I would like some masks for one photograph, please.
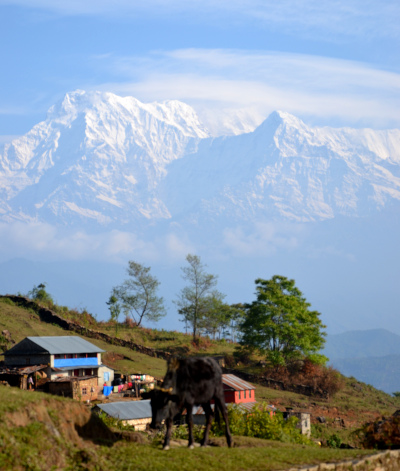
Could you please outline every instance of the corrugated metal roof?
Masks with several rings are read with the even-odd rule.
[[[225,388],[233,389],[237,391],[242,390],[254,390],[255,388],[253,385],[232,374],[223,374],[222,377],[222,381]]]
[[[30,340],[51,354],[63,354],[94,353],[105,352],[102,349],[78,336],[47,336],[45,337],[26,337]]]
[[[150,400],[141,400],[139,401],[115,402],[103,404],[99,404],[96,406],[110,416],[122,420],[127,420],[148,418],[152,418],[152,413],[151,409]]]
[[[31,366],[19,367],[12,367],[0,368],[0,375],[1,373],[22,374],[30,374],[44,369],[48,367],[48,365],[29,365]]]

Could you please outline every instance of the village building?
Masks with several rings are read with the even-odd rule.
[[[102,349],[78,336],[50,336],[48,337],[27,337],[4,353],[4,367],[0,375],[12,375],[26,377],[28,383],[36,385],[39,376],[37,371],[41,372],[49,381],[58,383],[58,385],[48,385],[49,391],[60,391],[66,388],[71,392],[66,395],[73,397],[90,396],[89,391],[93,393],[92,388],[96,389],[105,383],[111,384],[114,378],[114,370],[102,364],[101,357]],[[81,385],[79,394],[73,392],[77,384]],[[20,387],[26,389],[22,380]],[[27,372],[27,368],[36,370]],[[83,381],[89,381],[85,386]]]
[[[142,400],[138,401],[114,402],[109,403],[99,404],[92,409],[97,413],[103,412],[109,416],[121,421],[122,424],[134,426],[136,431],[142,431],[146,430],[146,426],[151,423],[152,417],[152,412],[150,402],[150,400]]]
[[[71,398],[83,402],[90,402],[98,399],[98,394],[99,388],[97,382],[97,377],[91,376],[67,377],[63,376],[55,379],[47,383],[48,392],[52,394]]]
[[[256,403],[255,394],[255,387],[251,384],[232,374],[222,374],[222,380],[224,389],[225,401],[227,404],[232,403],[236,404],[251,403]]]
[[[289,406],[283,414],[284,418],[287,419],[294,416],[299,420],[296,426],[301,432],[301,434],[306,435],[309,439],[311,435],[311,414],[308,412],[302,411],[293,411]]]

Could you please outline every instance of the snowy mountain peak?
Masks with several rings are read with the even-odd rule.
[[[337,215],[360,216],[383,208],[389,202],[400,201],[400,130],[382,131],[309,127],[297,117],[282,111],[275,111],[252,132],[211,139],[192,107],[175,100],[158,103],[143,103],[133,97],[122,97],[106,92],[77,90],[67,94],[49,110],[46,120],[36,125],[25,135],[6,145],[0,159],[0,220],[43,220],[49,222],[111,224],[121,226],[154,223],[158,220],[178,221],[187,224],[224,220],[228,222],[248,220],[260,221],[276,218],[304,221],[332,218]]]
[[[204,138],[209,136],[209,133],[201,123],[194,109],[185,103],[174,100],[165,101],[161,103],[142,103],[134,97],[121,97],[109,92],[91,91],[76,90],[68,93],[55,105],[50,108],[47,115],[47,120],[53,120],[68,125],[73,121],[81,114],[94,119],[106,119],[110,115],[117,118],[132,117],[140,121],[141,116],[146,120],[152,119],[175,127],[186,136]]]

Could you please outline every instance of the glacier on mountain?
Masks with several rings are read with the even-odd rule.
[[[285,112],[274,112],[252,132],[214,138],[201,123],[193,108],[178,101],[145,104],[132,97],[121,97],[106,92],[85,92],[79,90],[68,94],[49,110],[46,120],[36,125],[25,135],[5,145],[0,160],[0,220],[42,221],[65,224],[91,224],[116,227],[137,227],[163,221],[184,224],[205,224],[210,221],[236,221],[283,219],[295,221],[325,220],[339,216],[364,216],[400,199],[400,130],[342,129],[309,127],[299,119]]]

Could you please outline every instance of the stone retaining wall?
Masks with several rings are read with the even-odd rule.
[[[335,463],[322,463],[318,465],[311,465],[298,468],[291,468],[287,471],[359,471],[400,471],[400,451],[396,450],[391,450],[369,456],[358,460],[346,461]]]

